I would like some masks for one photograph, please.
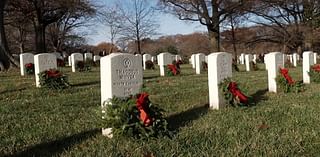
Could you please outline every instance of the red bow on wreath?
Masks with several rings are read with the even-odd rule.
[[[51,78],[57,78],[62,76],[62,74],[57,70],[49,69],[51,70],[46,71],[47,76]]]
[[[167,65],[169,70],[174,74],[172,75],[177,75],[178,72],[176,66],[172,64],[169,64]]]
[[[34,64],[33,63],[29,63],[24,66],[27,68],[33,68],[34,66]]]
[[[314,71],[319,72],[320,72],[320,65],[318,63],[316,66],[315,64],[312,68]]]
[[[136,101],[136,105],[140,113],[140,120],[142,120],[145,126],[150,126],[148,125],[152,124],[152,120],[148,114],[149,108],[149,101],[148,96],[150,96],[146,93],[143,93],[139,94]]]
[[[280,68],[280,72],[284,78],[285,78],[289,85],[290,83],[290,85],[294,84],[294,80],[289,76],[288,72],[289,70],[285,68],[281,69],[283,68]]]
[[[247,95],[246,97],[239,89],[238,90],[237,83],[235,82],[230,82],[228,88],[228,89],[232,94],[234,97],[238,97],[241,103],[245,103],[245,105],[248,101]]]

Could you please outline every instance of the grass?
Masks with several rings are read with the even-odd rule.
[[[101,135],[99,123],[100,119],[100,74],[98,68],[93,68],[92,72],[72,73],[70,68],[63,68],[62,71],[69,75],[69,80],[73,87],[62,91],[54,91],[36,88],[33,76],[20,77],[18,69],[5,73],[0,73],[0,156],[184,156],[317,156],[320,151],[320,104],[319,84],[306,85],[306,92],[297,94],[293,93],[280,93],[276,94],[267,92],[267,71],[260,71],[244,72],[244,66],[240,66],[243,72],[237,72],[233,74],[233,79],[240,83],[247,94],[254,97],[256,105],[251,107],[235,108],[226,108],[219,110],[211,110],[207,108],[208,100],[208,87],[207,74],[195,75],[195,71],[191,69],[191,65],[182,65],[182,76],[172,77],[159,77],[159,71],[145,71],[144,76],[145,89],[150,95],[151,101],[164,108],[171,128],[175,132],[172,139],[166,137],[157,139],[141,140],[122,138],[109,139]],[[295,80],[301,80],[302,67],[290,69],[290,73]],[[262,69],[264,65],[259,65]]]

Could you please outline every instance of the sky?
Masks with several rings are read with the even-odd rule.
[[[190,34],[194,32],[202,32],[206,31],[206,28],[198,22],[182,21],[173,15],[169,14],[160,13],[158,16],[158,22],[160,26],[158,30],[157,30],[161,37],[162,36],[166,35],[185,34]],[[87,36],[87,40],[89,45],[95,45],[101,42],[106,42],[110,41],[109,38],[108,31],[108,27],[98,23],[95,23],[89,32]],[[94,0],[94,3],[98,4],[102,6],[108,6],[113,5],[118,1],[123,1],[121,0]],[[157,1],[155,0],[149,0],[152,1],[154,5]]]

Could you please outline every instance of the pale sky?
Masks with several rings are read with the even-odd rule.
[[[160,35],[161,36],[165,35],[186,34],[190,34],[194,32],[202,32],[206,31],[206,28],[198,22],[192,22],[182,21],[180,20],[176,17],[170,14],[166,14],[162,13],[163,14],[159,14],[158,18],[159,18],[158,22],[160,26],[158,30],[157,30]],[[104,41],[109,41],[108,28],[108,27],[101,25],[103,24],[96,23],[91,29],[90,27],[89,33],[87,37],[88,44],[96,45],[97,44]],[[94,1],[100,5],[109,6],[110,6],[114,5],[117,0],[92,0]],[[155,4],[157,0],[149,0],[154,2]],[[117,1],[121,1],[123,0],[119,0]]]

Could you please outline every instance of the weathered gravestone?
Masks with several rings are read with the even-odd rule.
[[[143,67],[145,71],[146,69],[146,61],[151,61],[152,56],[149,54],[144,54],[143,57]]]
[[[224,52],[220,52],[216,53],[213,53],[208,56],[208,74],[209,94],[209,100],[210,108],[215,109],[219,109],[222,107],[224,107],[225,103],[224,97],[221,92],[220,94],[219,88],[219,84],[226,78],[232,77],[232,55],[228,53]]]
[[[192,54],[191,56],[191,60],[192,68],[195,69],[196,65],[195,61],[196,63],[195,54]]]
[[[100,61],[101,57],[98,55],[94,55],[93,60],[95,62]]]
[[[313,52],[311,51],[307,51],[303,53],[303,83],[308,84],[310,83],[310,77],[308,73],[310,70],[310,66],[314,64],[313,61],[314,63],[314,59]]]
[[[313,53],[314,57],[314,62],[312,63],[317,64],[317,53]]]
[[[298,55],[297,53],[293,53],[292,57],[293,59],[293,66],[296,67],[297,67]]]
[[[196,65],[196,74],[201,74],[202,66],[203,66],[202,63],[205,62],[205,54],[201,53],[199,53],[195,55]]]
[[[160,68],[160,76],[165,76],[165,66],[169,65],[167,64],[172,64],[172,55],[169,53],[161,53],[157,56],[159,56],[159,60],[158,61]]]
[[[245,59],[246,71],[250,71],[250,64],[253,59],[253,56],[250,54],[246,54],[245,57]]]
[[[34,58],[35,73],[36,83],[36,87],[40,87],[40,80],[38,74],[46,70],[53,69],[57,69],[57,59],[55,55],[53,54],[46,53],[42,53],[42,54],[35,55]]]
[[[131,54],[117,53],[113,53],[109,55],[101,58],[100,64],[101,74],[101,106],[104,107],[104,105],[110,104],[109,100],[115,96],[118,97],[129,97],[127,96],[138,94],[141,90],[143,83],[143,79],[142,60],[140,56],[135,56]],[[112,136],[112,132],[111,128],[107,128],[102,130],[102,134],[109,137]]]
[[[273,92],[277,93],[277,88],[276,77],[277,77],[279,73],[278,74],[279,69],[284,67],[283,54],[279,52],[272,52],[267,54],[265,59],[268,73],[268,86],[269,92]]]
[[[71,58],[72,68],[72,72],[76,72],[76,70],[77,62],[82,61],[83,61],[83,55],[80,53],[73,53],[72,55],[71,53]]]
[[[84,56],[84,61],[92,61],[93,59],[93,54],[91,53],[85,53]]]
[[[34,55],[30,53],[22,53],[24,54],[20,54],[20,66],[21,76],[24,76],[26,71],[25,66],[25,65],[29,63],[33,63],[34,65]]]

